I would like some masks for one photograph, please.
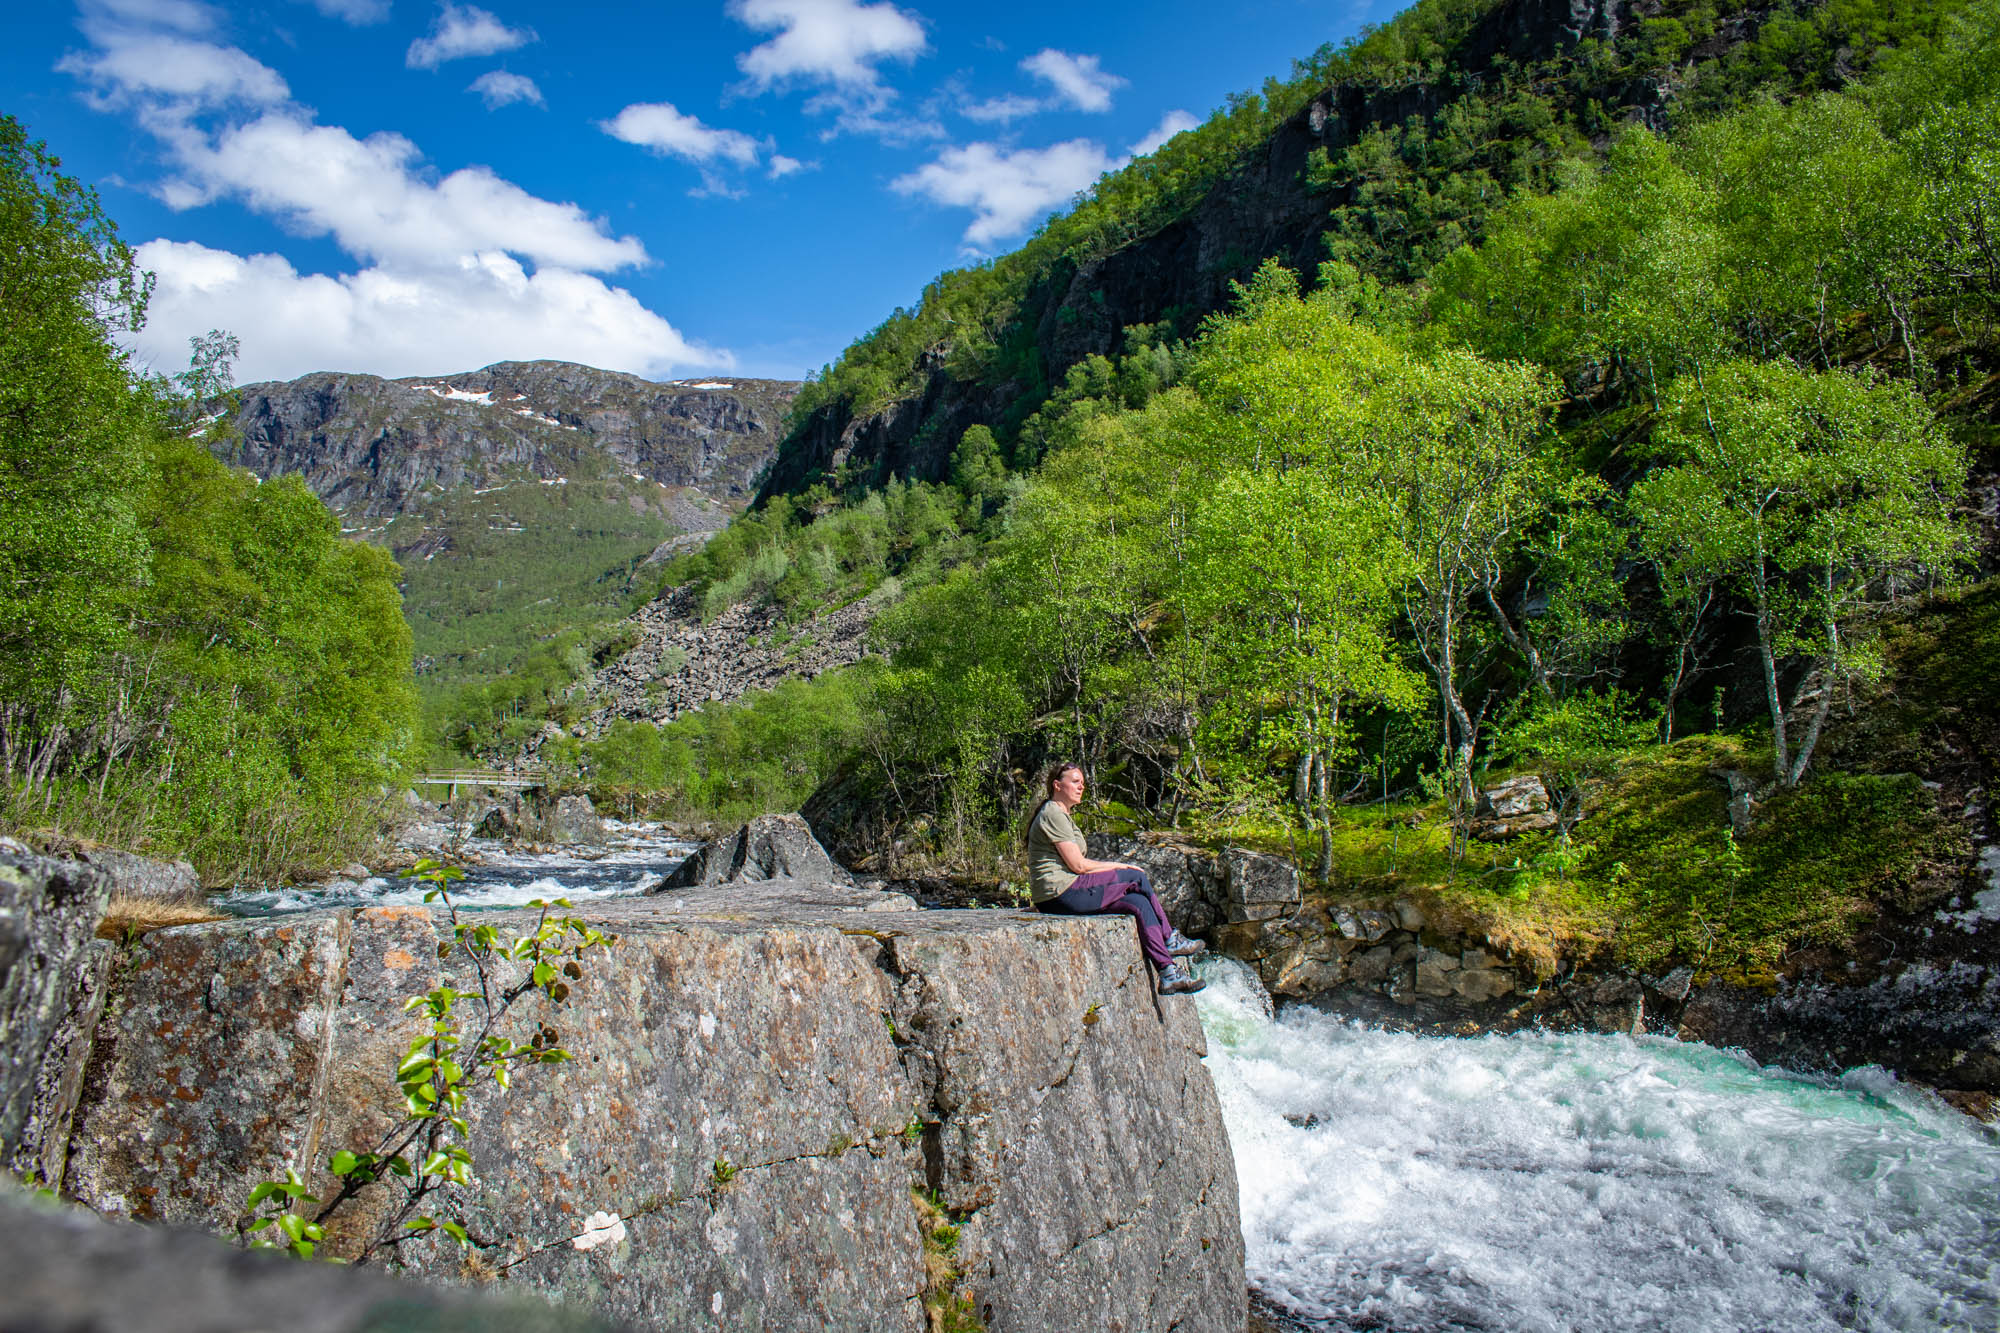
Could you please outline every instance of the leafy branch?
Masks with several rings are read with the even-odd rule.
[[[572,905],[565,899],[532,901],[537,915],[532,931],[507,935],[492,924],[463,921],[449,889],[464,871],[426,858],[403,875],[427,886],[424,902],[442,902],[451,923],[452,940],[438,947],[441,961],[461,953],[476,979],[476,990],[442,984],[405,1002],[404,1011],[422,1013],[427,1026],[409,1045],[394,1074],[403,1099],[403,1116],[368,1148],[335,1150],[327,1160],[327,1172],[340,1183],[329,1198],[314,1196],[296,1170],[254,1186],[245,1205],[250,1218],[240,1230],[252,1248],[280,1248],[307,1259],[324,1243],[328,1220],[375,1185],[392,1192],[393,1205],[373,1228],[353,1262],[360,1265],[411,1240],[441,1232],[463,1247],[488,1244],[472,1234],[451,1203],[453,1190],[473,1183],[472,1128],[465,1112],[470,1098],[486,1082],[507,1092],[516,1068],[569,1061],[557,1028],[536,1020],[525,1042],[501,1028],[515,1003],[537,991],[554,1007],[565,1004],[589,951],[617,942],[571,915],[550,915]]]

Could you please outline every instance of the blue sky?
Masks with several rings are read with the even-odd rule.
[[[883,0],[736,0],[646,6],[419,3],[415,0],[286,0],[230,5],[197,0],[29,1],[0,56],[1,103],[99,191],[159,284],[138,352],[162,370],[184,363],[188,336],[222,326],[241,338],[240,379],[287,377],[322,368],[407,376],[469,369],[501,359],[558,357],[665,378],[721,374],[794,378],[829,361],[942,270],[1007,250],[1096,175],[1315,50],[1393,12],[1393,0],[1242,0],[1226,9],[1189,0],[1109,4],[942,5]]]

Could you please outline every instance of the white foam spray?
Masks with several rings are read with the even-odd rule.
[[[1205,967],[1212,985],[1199,998],[1213,1073],[1235,1149],[1252,1284],[1316,1328],[1422,1330],[1869,1330],[1995,1329],[2000,1326],[2000,1145],[1981,1127],[1876,1069],[1820,1080],[1764,1068],[1737,1054],[1660,1038],[1536,1034],[1443,1040],[1370,1030],[1300,1007],[1273,1021],[1253,973],[1226,959]]]

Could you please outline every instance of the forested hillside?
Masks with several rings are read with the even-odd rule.
[[[1921,789],[1867,764],[1820,776],[1826,740],[1893,679],[1896,616],[1975,573],[1982,559],[1975,509],[1993,470],[1999,8],[1981,4],[1603,7],[1578,24],[1533,5],[1423,4],[1114,177],[1013,256],[942,278],[809,388],[764,509],[668,572],[720,601],[763,597],[797,612],[898,580],[840,766],[793,773],[790,793],[826,781],[810,809],[857,856],[888,847],[977,861],[1053,754],[1082,757],[1112,816],[1255,832],[1293,847],[1325,878],[1452,882],[1582,922],[1643,921],[1667,954],[1703,929],[1745,958],[1850,927],[1870,898],[1949,843]],[[1231,294],[1226,312],[1160,303],[1063,369],[1065,311],[1114,304],[1093,281],[1236,200],[1250,203],[1246,234],[1275,235],[1254,184],[1291,152],[1319,253],[1246,251],[1206,271]],[[582,747],[582,771],[605,788],[718,801],[700,727],[686,720]],[[1542,772],[1563,811],[1560,829],[1495,856],[1468,843],[1479,777],[1513,765]],[[1715,769],[1738,773],[1776,819],[1732,835]],[[1629,798],[1592,839],[1570,837],[1573,820],[1608,790]],[[1394,795],[1401,834],[1350,803]],[[1715,823],[1690,833],[1671,813],[1714,804]],[[1750,864],[1796,867],[1739,894]],[[1293,152],[1301,128],[1330,139],[1324,158]],[[1812,848],[1800,871],[1801,829],[1851,836]]]
[[[401,615],[395,562],[378,548],[342,540],[336,519],[296,478],[263,484],[214,460],[202,441],[213,422],[201,408],[227,383],[228,338],[198,339],[194,366],[174,382],[137,374],[116,340],[143,321],[149,284],[96,199],[11,117],[0,120],[0,498],[0,827],[54,830],[192,858],[207,881],[326,865],[374,840],[389,778],[399,772],[416,737],[410,632]]]

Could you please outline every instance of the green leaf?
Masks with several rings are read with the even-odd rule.
[[[332,1174],[342,1177],[348,1177],[361,1162],[352,1151],[342,1150],[334,1153],[329,1159],[329,1169]]]

